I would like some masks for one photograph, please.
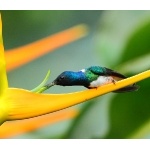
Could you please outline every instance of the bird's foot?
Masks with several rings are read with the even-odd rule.
[[[113,79],[111,80],[113,84],[116,84],[116,81]]]

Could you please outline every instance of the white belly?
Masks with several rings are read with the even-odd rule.
[[[98,79],[92,82],[91,82],[89,87],[98,87],[102,85],[111,83],[115,80],[110,76],[101,76],[99,77],[98,78]]]

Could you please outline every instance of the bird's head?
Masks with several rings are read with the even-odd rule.
[[[77,77],[77,75],[76,77],[77,73],[70,71],[66,71],[62,73],[53,81],[54,85],[68,86],[71,85],[76,81]]]
[[[62,73],[61,73],[53,82],[45,86],[49,87],[48,88],[55,85],[67,86],[72,85],[76,78],[75,75],[75,73],[71,71],[66,71]]]

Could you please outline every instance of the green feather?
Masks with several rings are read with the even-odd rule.
[[[93,67],[89,67],[87,70],[91,71],[93,74],[100,75],[106,75],[107,73],[106,74],[106,69],[104,67],[96,66],[91,66]]]
[[[86,71],[85,69],[85,75],[88,81],[91,82],[95,80],[98,80],[96,79],[100,76],[98,75],[93,73],[91,70],[87,69]]]

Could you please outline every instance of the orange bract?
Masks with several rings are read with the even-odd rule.
[[[9,121],[5,122],[0,128],[0,138],[9,138],[13,136],[14,136],[28,132],[32,131],[45,126],[49,124],[53,124],[58,122],[61,121],[69,119],[74,117],[78,114],[77,110],[73,109],[66,109],[68,110],[58,111],[58,112],[45,115],[33,118],[23,120]]]
[[[47,53],[55,50],[60,47],[70,43],[86,35],[87,33],[87,26],[81,24],[65,30],[50,36],[37,41],[27,45],[13,49],[11,49],[5,52],[6,60],[6,67],[8,71],[9,71],[20,66],[25,64]]]

